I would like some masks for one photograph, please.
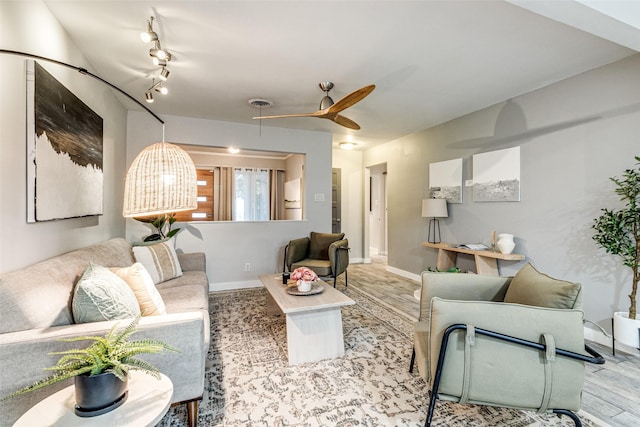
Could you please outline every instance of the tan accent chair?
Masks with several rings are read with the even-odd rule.
[[[583,334],[582,285],[551,278],[537,271],[528,263],[515,277],[498,277],[466,274],[423,272],[420,296],[420,316],[415,325],[414,346],[410,368],[416,363],[420,374],[430,385],[430,401],[425,426],[430,426],[437,399],[473,404],[506,407],[541,412],[553,412],[571,417],[578,427],[582,424],[574,411],[580,410],[584,373],[584,362],[603,364],[605,360],[585,344]]]
[[[345,288],[348,280],[347,269],[349,262],[349,254],[348,239],[344,239],[344,233],[323,233],[311,232],[309,237],[291,240],[285,248],[283,271],[287,268],[290,272],[300,267],[307,267],[314,271],[318,276],[324,278],[329,277],[333,278],[335,289],[337,277],[344,272],[345,276]]]

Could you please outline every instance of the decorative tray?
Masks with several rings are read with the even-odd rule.
[[[286,289],[286,292],[292,295],[303,296],[319,294],[319,293],[323,292],[324,288],[321,284],[312,283],[311,289],[310,290],[305,292],[301,291],[299,291],[297,287],[291,287]]]

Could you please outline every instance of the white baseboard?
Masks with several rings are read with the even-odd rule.
[[[261,280],[255,279],[257,280],[245,281],[231,282],[209,283],[209,291],[211,292],[229,290],[233,290],[249,288],[263,287]]]
[[[612,343],[611,337],[607,337],[605,334],[600,331],[593,329],[589,327],[585,326],[584,329],[584,338],[587,340],[592,341],[605,346],[611,348],[611,341]]]
[[[387,265],[386,270],[386,271],[415,281],[415,282],[420,283],[421,281],[421,276],[416,274],[405,271],[394,267],[388,266]]]
[[[592,341],[612,349],[612,337],[608,337],[600,331],[584,326],[584,335],[585,339]],[[638,350],[633,347],[624,344],[616,341],[615,348],[616,346],[616,352],[622,352],[628,354],[638,356]]]

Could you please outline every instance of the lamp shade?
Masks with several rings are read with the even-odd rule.
[[[145,216],[197,209],[197,185],[195,165],[188,154],[178,146],[165,142],[161,142],[150,145],[140,152],[131,165],[126,176],[124,195],[123,216],[128,217]]]
[[[441,218],[448,217],[447,204],[446,199],[423,199],[422,202],[422,217]]]

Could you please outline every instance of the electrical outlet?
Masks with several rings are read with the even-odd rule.
[[[247,261],[244,265],[244,271],[247,272],[251,271],[251,264],[248,262]]]

